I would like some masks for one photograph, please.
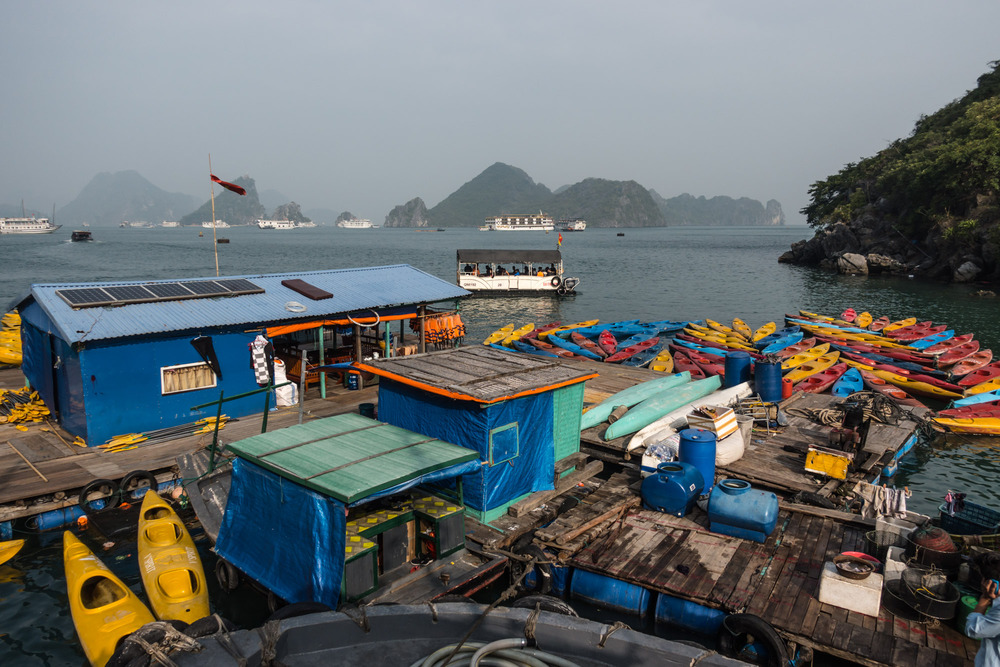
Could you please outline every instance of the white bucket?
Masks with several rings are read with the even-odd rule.
[[[281,407],[293,406],[297,404],[297,389],[293,383],[285,386],[275,389],[276,401],[276,406]],[[287,382],[285,367],[285,363],[279,359],[274,359],[274,384],[277,385]]]

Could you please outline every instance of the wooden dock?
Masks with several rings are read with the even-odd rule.
[[[154,473],[161,482],[176,476],[176,459],[179,455],[196,451],[211,444],[212,433],[140,444],[135,449],[109,453],[94,447],[72,446],[73,436],[51,421],[26,424],[26,432],[11,424],[0,424],[0,521],[15,520],[78,504],[78,493],[95,478],[119,481],[132,471],[147,470]],[[354,391],[328,382],[327,398],[321,399],[317,388],[306,391],[303,406],[303,421],[359,410],[360,403],[376,403],[377,385]],[[231,420],[219,431],[220,444],[233,442],[261,432],[262,413]],[[299,423],[299,407],[295,406],[269,411],[267,429],[271,431]],[[24,378],[18,368],[0,369],[0,389],[17,389],[24,386]]]

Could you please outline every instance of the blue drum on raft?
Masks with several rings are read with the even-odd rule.
[[[722,479],[716,486],[709,499],[708,510],[711,531],[722,534],[763,543],[773,531],[776,525],[778,516],[778,500],[774,493],[752,489],[750,484],[744,480]]]
[[[644,508],[671,514],[680,517],[691,511],[704,486],[704,479],[700,471],[692,464],[680,461],[660,463],[657,467],[655,473],[648,476],[643,480],[640,491]]]
[[[701,474],[704,482],[698,496],[710,493],[715,481],[716,437],[715,433],[706,429],[694,428],[680,430],[678,460],[693,465]]]

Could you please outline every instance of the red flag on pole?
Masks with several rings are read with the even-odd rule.
[[[560,232],[558,236],[557,247],[562,245],[563,239],[561,234]]]
[[[222,180],[213,174],[209,174],[212,181],[219,184],[224,188],[240,195],[246,195],[246,190],[242,187],[233,183],[227,182]]]

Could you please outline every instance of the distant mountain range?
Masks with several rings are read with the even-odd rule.
[[[582,218],[592,227],[643,227],[684,225],[784,225],[785,219],[780,203],[772,199],[764,204],[754,199],[717,196],[708,199],[685,194],[667,199],[633,181],[613,181],[593,177],[552,191],[520,169],[500,162],[493,164],[429,210],[419,196],[390,210],[383,224],[388,227],[471,227],[480,225],[488,215],[544,212],[557,219]],[[197,225],[212,219],[211,200],[199,205],[196,197],[163,191],[134,171],[98,174],[74,200],[56,212],[57,223],[74,226],[87,222],[94,226],[116,226],[123,222],[178,220],[183,225]],[[308,220],[296,204],[272,189],[258,193],[255,181],[247,174],[233,181],[248,191],[244,197],[220,188],[215,197],[215,218],[233,225],[252,224],[257,218]],[[332,209],[308,209],[307,214],[325,222],[338,216]],[[20,207],[0,204],[7,216],[18,215]]]

